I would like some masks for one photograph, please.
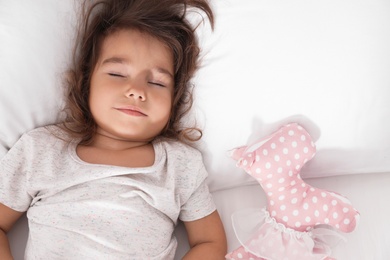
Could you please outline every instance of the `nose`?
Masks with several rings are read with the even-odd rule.
[[[126,92],[126,96],[132,98],[136,99],[140,101],[145,101],[146,99],[146,94],[143,86],[138,86],[134,84],[129,84],[129,87]]]
[[[141,101],[145,101],[146,99],[145,100],[145,96],[144,94],[136,93],[131,93],[127,96],[132,97],[136,99],[139,99]]]

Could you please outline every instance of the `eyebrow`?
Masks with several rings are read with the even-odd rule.
[[[102,63],[102,64],[111,63],[129,63],[128,59],[119,57],[110,57],[112,58],[105,59]]]
[[[109,63],[115,63],[124,64],[128,64],[129,62],[129,60],[125,58],[119,57],[112,57],[105,59],[102,63],[102,65]],[[156,67],[158,68],[154,68],[159,72],[167,75],[173,79],[174,79],[174,76],[166,69],[160,67]]]

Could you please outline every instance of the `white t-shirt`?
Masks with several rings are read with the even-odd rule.
[[[67,142],[53,135],[52,131],[61,132],[56,125],[33,130],[23,136],[2,159],[0,163],[0,202],[16,211],[27,211],[29,226],[29,237],[25,254],[26,259],[173,259],[177,244],[173,231],[178,219],[185,221],[193,221],[209,215],[216,209],[206,183],[207,174],[199,151],[179,142],[162,139],[154,141],[155,161],[151,167],[131,168],[86,163],[79,158],[76,153],[77,142]]]

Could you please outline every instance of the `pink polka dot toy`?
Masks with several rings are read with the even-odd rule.
[[[316,150],[315,146],[308,132],[301,126],[296,123],[292,123],[282,127],[271,135],[251,145],[237,148],[232,151],[232,158],[237,160],[237,166],[243,169],[260,183],[267,197],[267,207],[262,209],[246,209],[235,212],[232,216],[233,227],[241,246],[226,256],[227,259],[270,259],[275,260],[290,259],[302,260],[311,259],[331,259],[331,248],[343,239],[339,231],[344,232],[350,232],[354,230],[359,218],[359,213],[353,207],[348,199],[336,193],[313,187],[308,184],[301,179],[300,172],[303,166],[314,157]]]

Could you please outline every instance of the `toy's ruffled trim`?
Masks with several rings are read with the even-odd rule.
[[[237,237],[242,246],[249,252],[256,256],[272,260],[278,260],[287,258],[290,259],[308,260],[315,259],[324,259],[331,255],[331,248],[337,244],[341,240],[346,240],[340,233],[328,226],[316,226],[306,232],[300,232],[287,227],[281,223],[276,222],[265,208],[261,209],[254,209],[250,208],[235,212],[232,216],[232,221],[234,230]]]

